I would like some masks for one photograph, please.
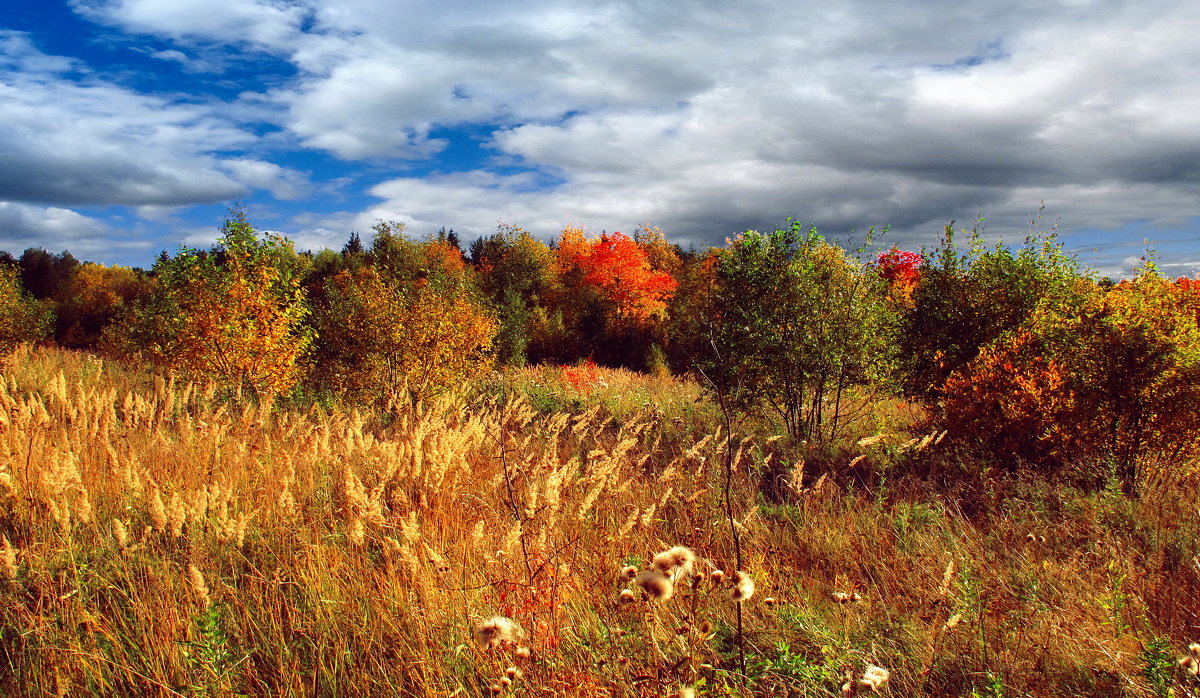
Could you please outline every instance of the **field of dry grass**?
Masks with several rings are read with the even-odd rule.
[[[1200,637],[1200,473],[1193,463],[1159,471],[1135,501],[1109,486],[1081,487],[1069,479],[980,472],[902,431],[911,414],[881,402],[846,444],[817,454],[746,423],[728,439],[719,414],[693,383],[607,371],[586,395],[547,368],[494,377],[463,393],[394,418],[323,406],[249,405],[222,398],[214,388],[167,380],[59,349],[18,354],[0,380],[0,689],[3,695],[143,695],[670,696],[693,689],[696,695],[1196,696],[1200,684],[1178,661]],[[726,455],[734,464],[729,494],[752,596],[734,600],[735,552],[725,508]],[[633,578],[674,545],[694,551],[693,574],[661,562],[668,575]],[[738,610],[743,615],[745,672],[737,643]]]

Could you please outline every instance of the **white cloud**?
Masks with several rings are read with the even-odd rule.
[[[296,200],[308,194],[312,189],[307,177],[303,174],[267,161],[251,159],[229,159],[221,162],[220,167],[232,174],[233,178],[252,188],[268,190],[277,198],[283,200]]]
[[[82,254],[86,255],[111,253],[113,246],[112,236],[114,232],[106,223],[71,210],[57,207],[43,207],[14,202],[0,201],[0,249],[17,254],[30,247],[42,247],[53,251],[70,250],[78,256]]]
[[[72,7],[84,16],[97,21],[118,25],[130,31],[159,34],[176,38],[220,39],[228,43],[246,41],[265,47],[277,46],[297,33],[304,16],[304,9],[299,3],[232,0],[117,0],[110,2],[86,0],[71,0]]]
[[[293,63],[295,78],[223,108],[254,110],[306,147],[380,167],[410,168],[413,161],[442,157],[447,145],[438,132],[466,125],[495,128],[494,161],[475,173],[397,178],[385,170],[373,192],[381,202],[367,210],[296,222],[318,239],[342,224],[364,229],[377,217],[405,218],[420,226],[486,231],[501,219],[549,232],[570,221],[611,229],[645,221],[663,225],[676,239],[718,241],[737,228],[777,225],[789,214],[835,231],[889,223],[912,243],[930,242],[948,218],[969,221],[982,210],[993,232],[1018,241],[1029,212],[1042,200],[1072,228],[1121,228],[1133,221],[1185,226],[1200,216],[1200,103],[1192,73],[1200,61],[1200,5],[1182,0],[1082,0],[1064,3],[942,0],[902,5],[881,0],[670,4],[651,0],[592,2],[430,2],[223,0],[77,0],[81,13],[122,29],[178,40],[181,47],[224,45],[270,52]],[[236,149],[239,131],[203,109],[120,92],[114,98],[158,104],[162,119],[141,124],[142,133],[165,135],[137,161],[163,174],[194,167],[180,187],[203,191],[235,184],[266,188],[282,199],[311,191],[301,175],[280,171],[261,153],[212,162],[213,142],[226,137]],[[117,128],[99,128],[90,141],[129,147],[134,141]],[[495,164],[524,166],[538,175],[497,176]],[[32,118],[51,123],[66,116],[50,109]],[[97,92],[76,101],[92,104],[107,95]]]
[[[209,154],[214,151],[243,150],[255,145],[256,137],[220,115],[212,106],[177,102],[164,97],[147,95],[89,76],[84,66],[38,52],[23,34],[0,31],[0,122],[6,125],[0,133],[0,199],[55,204],[121,204],[166,206],[229,200],[245,194],[248,187],[267,189],[284,197],[297,197],[305,191],[305,176],[270,163],[244,158],[224,158]]]

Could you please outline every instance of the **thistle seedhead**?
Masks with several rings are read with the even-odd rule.
[[[693,573],[696,557],[692,550],[684,546],[675,546],[654,556],[651,565],[653,569],[665,575],[673,575],[676,579],[689,576]]]
[[[485,650],[508,644],[517,645],[520,640],[524,638],[525,633],[520,624],[509,618],[497,615],[492,617],[477,624],[474,630],[474,639],[479,646]]]
[[[635,566],[627,565],[622,567],[620,574],[620,579],[627,581],[633,580],[638,575],[638,570]]]
[[[866,668],[862,677],[858,682],[860,686],[871,689],[873,691],[878,691],[886,684],[890,677],[890,673],[885,669],[881,667],[869,664]]]
[[[648,570],[639,574],[634,581],[635,585],[639,587],[647,597],[655,601],[667,601],[672,597],[674,590],[674,585],[668,577],[656,570]]]
[[[755,590],[755,583],[748,573],[739,570],[733,574],[733,587],[731,593],[732,598],[736,601],[745,601],[752,597]]]

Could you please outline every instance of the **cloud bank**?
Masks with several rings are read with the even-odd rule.
[[[158,64],[191,66],[190,55],[267,56],[290,70],[220,101],[142,90],[99,76],[75,59],[40,53],[22,33],[1,34],[6,97],[0,104],[0,122],[13,125],[0,140],[8,157],[0,167],[0,199],[35,205],[127,204],[184,206],[261,192],[308,209],[273,225],[304,239],[338,245],[350,229],[365,230],[377,217],[407,220],[417,231],[450,225],[466,235],[490,232],[499,219],[548,234],[570,221],[608,230],[655,223],[683,243],[715,243],[739,228],[775,226],[791,215],[834,232],[891,224],[893,240],[909,246],[932,243],[946,220],[970,221],[983,211],[993,232],[1018,242],[1031,212],[1044,200],[1070,231],[1090,231],[1073,245],[1115,249],[1132,242],[1095,232],[1171,230],[1193,262],[1200,259],[1200,98],[1191,72],[1200,62],[1200,6],[1184,1],[932,2],[911,6],[872,1],[694,3],[683,8],[656,2],[417,2],[221,0],[76,0],[78,15],[125,36],[154,39]],[[320,198],[336,175],[289,166],[296,153],[312,153],[337,164],[338,189],[355,193],[355,206]],[[1101,265],[1121,266],[1128,250],[1118,259],[1095,253]]]

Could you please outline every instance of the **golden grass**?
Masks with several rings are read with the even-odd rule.
[[[859,683],[872,666],[887,669],[879,694],[1002,695],[1153,695],[1148,646],[1163,639],[1180,653],[1200,635],[1195,480],[1158,484],[1160,494],[1134,503],[1110,492],[1050,491],[1043,481],[993,483],[986,513],[967,518],[952,499],[911,479],[889,485],[810,476],[776,500],[762,498],[765,474],[802,456],[768,434],[735,434],[734,503],[752,595],[738,575],[722,503],[724,436],[693,383],[611,371],[589,395],[574,395],[546,368],[505,376],[473,397],[451,396],[392,419],[351,410],[284,409],[222,401],[214,387],[156,378],[65,351],[41,350],[20,354],[0,378],[0,692],[6,695],[484,695],[659,696],[694,687],[699,695],[838,695],[849,674]],[[732,628],[737,594],[743,598],[750,677],[737,676]],[[637,579],[663,551],[658,566],[672,593],[643,593]],[[511,641],[478,642],[481,626],[520,624]],[[1196,690],[1170,655],[1170,679],[1182,690]],[[872,424],[860,439],[896,425]],[[845,452],[843,463],[878,444]]]

